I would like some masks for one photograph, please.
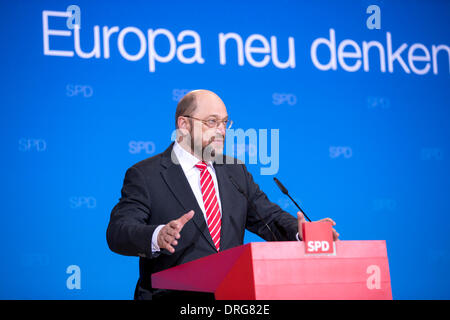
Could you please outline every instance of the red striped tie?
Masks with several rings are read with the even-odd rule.
[[[207,219],[208,227],[210,233],[217,251],[219,251],[220,245],[220,241],[221,221],[220,212],[213,180],[211,175],[207,169],[207,165],[204,161],[200,161],[199,163],[195,165],[200,171],[200,182],[203,200]]]

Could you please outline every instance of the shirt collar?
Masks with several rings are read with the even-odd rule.
[[[189,171],[190,170],[195,167],[196,164],[201,160],[196,157],[186,150],[176,141],[175,141],[174,145],[173,150],[175,153],[180,164],[185,172]],[[212,161],[206,161],[207,166],[211,167],[212,169]]]

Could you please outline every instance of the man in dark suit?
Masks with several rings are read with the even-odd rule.
[[[107,241],[111,251],[128,256],[139,256],[140,275],[135,292],[135,299],[150,299],[175,293],[171,291],[152,288],[150,274],[243,244],[245,229],[257,234],[267,241],[291,241],[301,240],[301,225],[305,220],[301,213],[297,212],[297,219],[270,201],[254,181],[244,164],[240,163],[235,159],[223,155],[225,132],[231,125],[225,105],[217,95],[208,90],[194,90],[183,97],[178,104],[175,116],[175,123],[177,130],[177,139],[162,153],[142,161],[129,168],[126,173],[119,203],[113,208],[107,231]],[[335,240],[339,235],[333,229]]]

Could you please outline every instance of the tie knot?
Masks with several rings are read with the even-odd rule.
[[[195,166],[196,167],[200,170],[201,173],[205,168],[206,170],[207,164],[203,161],[198,162]]]

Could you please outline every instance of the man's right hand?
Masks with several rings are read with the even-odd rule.
[[[195,211],[191,210],[179,218],[171,221],[162,228],[159,232],[157,238],[157,242],[160,249],[166,249],[171,253],[175,253],[175,249],[172,247],[177,245],[179,241],[177,241],[180,237],[180,233],[185,224],[194,216],[194,212]]]

